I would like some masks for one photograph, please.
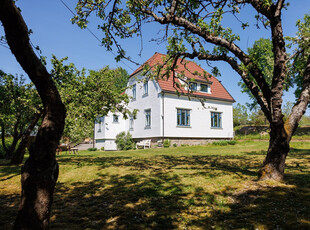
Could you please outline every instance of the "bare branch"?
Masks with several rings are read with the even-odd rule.
[[[169,17],[164,14],[161,18],[151,10],[147,8],[143,8],[139,9],[144,13],[154,18],[154,20],[162,24],[173,24],[182,27],[191,32],[203,38],[207,42],[223,47],[227,49],[231,52],[242,62],[249,67],[250,74],[252,74],[263,93],[265,99],[268,104],[270,103],[271,93],[269,86],[264,77],[262,73],[249,57],[233,42],[220,37],[215,36],[209,33],[198,26],[189,21],[184,18],[176,16],[174,17]]]

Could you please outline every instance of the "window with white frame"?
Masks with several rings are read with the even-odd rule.
[[[143,96],[149,95],[148,94],[148,83],[147,79],[144,83],[143,87],[144,91]]]
[[[200,90],[201,92],[210,93],[210,86],[206,84],[200,84]]]
[[[177,109],[177,126],[190,126],[190,110],[188,109]]]
[[[119,121],[119,116],[115,114],[113,116],[113,123],[118,123]]]
[[[147,109],[146,111],[145,109],[145,126],[146,128],[150,128],[151,126],[151,109]]]
[[[214,128],[222,128],[222,113],[218,112],[211,112],[211,127]]]
[[[97,132],[100,133],[101,132],[101,128],[102,124],[101,119],[99,119],[98,124],[98,128]]]
[[[132,99],[135,100],[136,98],[136,85],[135,83],[132,87]]]
[[[133,130],[134,124],[134,119],[133,115],[130,115],[129,125],[129,129],[132,130]]]

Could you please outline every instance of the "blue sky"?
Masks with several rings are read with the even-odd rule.
[[[31,40],[34,45],[40,47],[43,56],[50,60],[53,53],[59,58],[68,56],[70,62],[74,63],[79,68],[83,68],[97,70],[107,65],[113,68],[120,66],[127,70],[130,73],[138,67],[126,61],[117,63],[112,53],[107,51],[87,30],[83,30],[74,25],[70,21],[72,15],[68,9],[62,4],[60,0],[26,0],[28,1],[18,0],[17,5],[22,9],[22,14],[28,26],[34,32],[31,36]],[[138,55],[140,51],[140,39],[130,39],[122,42],[128,53],[137,63],[143,63],[156,52],[166,53],[166,44],[159,45],[154,42],[150,42],[151,39],[157,36],[160,26],[156,24],[148,24],[143,26],[143,48],[141,56]],[[294,36],[297,30],[295,24],[298,19],[302,19],[305,13],[309,13],[310,7],[310,0],[291,0],[291,5],[282,14],[284,34],[286,36]],[[226,63],[214,63],[220,70],[222,75],[219,79],[225,87],[231,94],[238,103],[245,104],[248,100],[247,95],[241,93],[240,88],[237,84],[241,78]],[[233,28],[240,35],[241,41],[237,44],[243,49],[252,46],[253,42],[261,37],[270,38],[270,32],[262,28],[258,31],[254,25],[254,20],[250,21],[251,28],[243,31],[237,21],[233,18],[229,18],[228,20],[224,21],[225,25]],[[8,48],[0,46],[0,69],[3,69],[6,73],[19,74],[24,73]],[[98,19],[92,18],[89,28],[98,38],[102,38],[103,34],[97,29]],[[246,8],[240,17],[244,19],[254,18],[254,12],[251,8]],[[74,9],[76,1],[62,0],[72,9]],[[207,71],[212,71],[205,62],[201,62],[194,60],[199,64]],[[285,100],[293,101],[294,97],[292,93],[285,93]],[[0,37],[4,34],[1,26],[0,31]]]

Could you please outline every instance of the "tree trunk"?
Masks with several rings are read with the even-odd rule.
[[[10,164],[15,165],[21,164],[24,158],[24,156],[27,144],[29,140],[31,132],[32,132],[40,118],[42,114],[42,111],[36,113],[33,118],[32,121],[22,136],[21,142],[20,143],[17,149],[14,153],[11,159]]]
[[[284,174],[285,163],[286,157],[289,151],[289,145],[290,139],[287,134],[284,128],[284,125],[271,125],[270,138],[269,145],[266,158],[265,159],[263,163],[263,167],[260,171],[260,180],[273,179],[271,180],[281,181],[283,180]]]
[[[54,189],[58,176],[58,165],[56,161],[55,153],[64,128],[65,118],[66,113],[59,94],[49,73],[34,52],[30,43],[29,36],[29,31],[19,11],[12,0],[0,0],[0,20],[4,28],[6,39],[11,50],[15,57],[36,87],[42,101],[44,109],[42,125],[40,127],[34,143],[29,150],[29,157],[22,168],[21,181],[22,185],[21,200],[17,217],[14,224],[14,229],[48,229]]]
[[[22,140],[19,145],[17,149],[13,154],[11,158],[10,164],[12,165],[16,165],[21,164],[24,158],[25,151],[26,149],[27,141],[22,139]],[[28,141],[28,138],[27,139]]]

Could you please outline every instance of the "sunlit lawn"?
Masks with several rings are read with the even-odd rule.
[[[232,146],[202,146],[144,150],[136,150],[124,152],[81,152],[77,155],[62,155],[58,157],[60,168],[60,174],[55,192],[51,224],[51,229],[310,229],[310,143],[304,142],[296,142],[291,144],[291,151],[287,161],[285,183],[257,182],[257,172],[261,165],[268,145],[266,141],[257,142],[248,141]],[[18,209],[20,188],[20,167],[6,166],[2,160],[0,167],[0,229],[10,229]]]

